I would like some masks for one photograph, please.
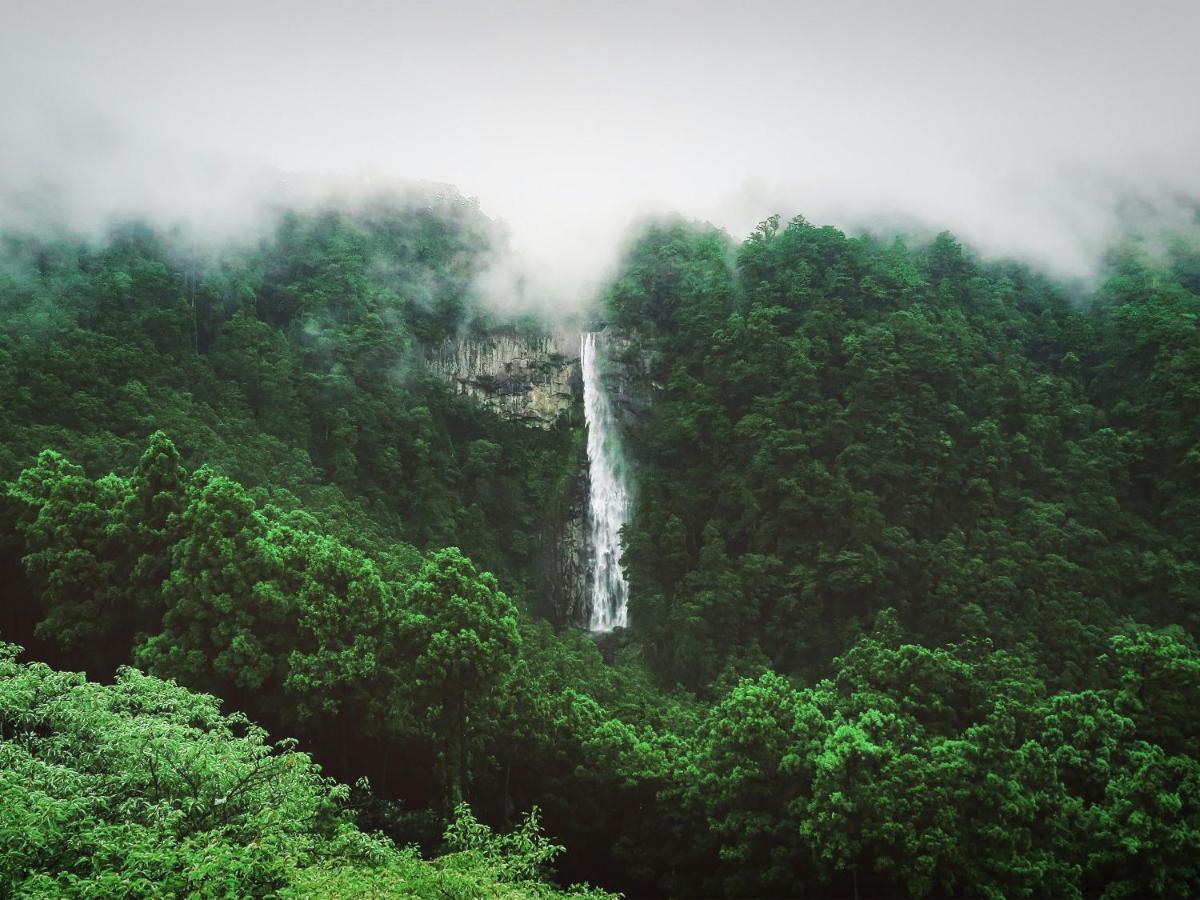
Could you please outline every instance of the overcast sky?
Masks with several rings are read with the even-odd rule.
[[[730,3],[600,3],[212,2],[0,2],[0,142],[0,188],[9,194],[52,180],[68,186],[78,217],[134,208],[236,219],[235,195],[273,184],[271,172],[450,182],[510,226],[518,249],[577,288],[607,262],[632,218],[665,209],[715,221],[739,236],[772,211],[848,226],[889,216],[914,218],[950,229],[986,252],[1015,252],[1069,273],[1084,273],[1111,232],[1113,199],[1124,191],[1200,193],[1200,3]]]

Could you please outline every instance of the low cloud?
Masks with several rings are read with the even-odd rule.
[[[499,309],[522,311],[578,309],[612,268],[630,223],[664,211],[711,221],[739,236],[776,211],[856,230],[950,230],[986,255],[1017,255],[1063,277],[1093,276],[1105,249],[1134,222],[1194,223],[1192,198],[1200,197],[1200,59],[1191,46],[1200,21],[1196,4],[837,4],[418,4],[348,3],[153,5],[116,0],[102,5],[50,1],[5,14],[0,33],[0,218],[9,227],[56,220],[77,231],[101,231],[113,218],[134,215],[186,226],[204,239],[245,237],[264,227],[270,208],[415,184],[453,184],[497,221],[498,252],[479,287]]]

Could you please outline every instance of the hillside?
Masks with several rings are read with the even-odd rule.
[[[42,663],[4,662],[0,675],[0,829],[4,886],[25,895],[112,895],[134,869],[178,894],[218,876],[227,895],[554,896],[550,876],[637,896],[1162,896],[1200,893],[1200,432],[1200,255],[1194,230],[1114,247],[1096,289],[1065,286],[1014,261],[982,260],[947,233],[930,242],[848,235],[831,227],[769,219],[740,244],[715,227],[667,219],[644,227],[593,307],[552,322],[497,314],[476,290],[493,231],[473,203],[444,196],[283,214],[260,243],[190,250],[174,235],[131,224],[102,241],[8,234],[0,285],[0,479],[0,573],[7,590],[0,635]],[[615,469],[630,491],[619,568],[628,585],[628,627],[593,634],[557,581],[587,563],[588,459],[584,390],[608,391]],[[603,371],[581,385],[566,354],[586,322]]]

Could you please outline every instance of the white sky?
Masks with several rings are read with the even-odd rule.
[[[1019,253],[1068,274],[1085,274],[1113,226],[1111,202],[1121,191],[1200,193],[1200,4],[967,2],[559,3],[251,2],[0,2],[0,191],[11,193],[48,179],[65,184],[78,220],[135,208],[220,219],[245,216],[235,199],[273,182],[272,170],[338,177],[395,178],[452,183],[511,227],[516,247],[559,282],[578,292],[611,259],[629,222],[641,214],[671,210],[714,221],[740,236],[772,211],[850,227],[885,216],[908,217],[951,229],[983,251]]]

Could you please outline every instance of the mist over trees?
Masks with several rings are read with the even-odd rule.
[[[636,497],[624,538],[632,627],[600,640],[558,622],[543,591],[548,510],[561,508],[578,469],[582,423],[569,416],[547,431],[503,420],[424,372],[422,350],[446,339],[518,326],[485,305],[476,287],[495,233],[474,204],[446,192],[433,200],[286,212],[263,240],[196,254],[159,228],[129,223],[102,242],[7,233],[0,277],[0,575],[6,587],[0,634],[9,643],[0,660],[0,882],[16,896],[147,896],[204,889],[216,895],[551,896],[577,880],[634,896],[1186,896],[1200,891],[1200,483],[1200,256],[1196,227],[1114,247],[1098,289],[1084,296],[1017,262],[980,259],[948,233],[924,244],[769,218],[740,243],[716,227],[666,219],[640,229],[593,312],[639,361],[647,412],[623,423]]]

